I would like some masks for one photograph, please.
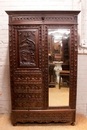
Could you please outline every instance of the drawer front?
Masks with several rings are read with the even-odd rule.
[[[29,84],[25,83],[27,84],[17,83],[15,84],[14,85],[14,93],[33,93],[34,92],[35,93],[42,92],[43,88],[42,90],[43,87],[42,84]]]
[[[28,83],[23,84],[19,82],[15,83],[14,83],[13,87],[12,91],[13,89],[12,94],[13,94],[12,97],[13,106],[12,104],[13,107],[12,108],[16,110],[16,109],[20,110],[20,109],[24,110],[31,109],[42,109],[43,107],[43,85],[41,84],[26,84]]]
[[[14,99],[12,103],[13,103],[12,106],[14,107],[12,107],[15,111],[16,109],[19,110],[23,110],[36,109],[42,109],[43,107],[43,98],[41,93],[32,93],[30,94],[15,94]]]
[[[27,82],[31,84],[32,81],[32,83],[37,82],[42,82],[42,74],[40,73],[35,73],[37,74],[33,73],[27,74],[22,73],[20,74],[14,74],[12,80],[15,82]]]
[[[14,101],[12,103],[12,110],[28,110],[28,107],[29,101],[26,97],[26,99],[14,99]]]

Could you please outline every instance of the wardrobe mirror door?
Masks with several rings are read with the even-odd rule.
[[[48,31],[48,58],[49,74],[49,106],[69,106],[69,92],[70,84],[69,86],[70,82],[70,29],[61,29],[53,28],[49,28]]]

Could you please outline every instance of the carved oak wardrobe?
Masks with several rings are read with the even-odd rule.
[[[69,122],[73,125],[75,121],[76,109],[76,101],[77,79],[77,30],[78,32],[77,25],[77,16],[79,13],[79,11],[5,11],[9,16],[9,46],[10,68],[10,73],[11,93],[11,97],[12,109],[11,116],[12,124],[14,125],[19,122],[25,123],[28,122],[32,123],[36,122],[39,123],[62,122]],[[68,103],[62,105],[62,103],[66,101],[61,101],[61,104],[57,104],[61,99],[58,97],[63,89],[68,92]],[[55,97],[55,101],[53,101],[53,97],[51,98],[51,102],[56,102],[57,105],[49,105],[50,96],[50,89],[52,93],[55,88],[57,93],[58,90],[57,96]],[[58,77],[60,80],[61,87],[59,89],[59,82]],[[66,96],[64,96],[63,100],[65,99]],[[59,68],[56,70],[55,68]]]

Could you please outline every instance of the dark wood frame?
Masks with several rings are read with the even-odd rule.
[[[9,55],[10,57],[10,71],[11,91],[12,111],[11,116],[12,124],[14,125],[18,122],[23,122],[21,123],[30,122],[46,123],[53,122],[69,122],[73,125],[75,121],[76,107],[76,101],[77,81],[77,41],[78,37],[77,30],[77,15],[78,15],[80,11],[6,11],[6,12],[9,16],[9,45],[10,51]],[[48,57],[48,49],[47,38],[48,38],[47,34],[47,30],[49,26],[56,27],[54,26],[63,27],[69,27],[71,31],[70,44],[70,89],[69,106],[53,107],[49,107],[48,104]],[[23,68],[17,67],[19,63],[18,64],[17,53],[16,55],[17,49],[16,45],[17,39],[16,30],[19,29],[25,29],[28,28],[35,28],[39,30],[39,42],[38,40],[40,50],[42,47],[42,53],[44,54],[39,53],[39,60],[40,60],[39,64],[39,69],[37,66],[37,69],[27,67]],[[33,72],[33,73],[32,77],[36,76],[36,72],[38,75],[42,80],[34,81],[36,82],[31,81],[34,85],[37,82],[41,83],[43,87],[41,91],[43,92],[42,94],[42,98],[43,102],[41,108],[37,108],[37,107],[33,109],[32,108],[28,109],[17,109],[14,105],[14,100],[15,102],[16,98],[14,95],[14,91],[15,83],[16,85],[21,83],[30,84],[30,82],[27,78],[29,76],[31,77],[31,75],[28,74],[32,72]],[[22,74],[23,79],[19,81],[19,78]],[[41,55],[41,59],[40,59],[40,55]],[[40,73],[42,70],[42,74]]]

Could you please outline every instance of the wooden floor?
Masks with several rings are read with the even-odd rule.
[[[10,119],[10,115],[6,114],[1,114],[0,117],[0,130],[87,130],[87,118],[83,115],[77,115],[76,118],[76,122],[75,126],[71,126],[70,124],[19,124],[16,126],[12,126]]]
[[[60,90],[58,85],[59,84],[55,85],[55,87],[51,88],[49,88],[49,106],[69,106],[69,87],[61,87],[61,88]]]

